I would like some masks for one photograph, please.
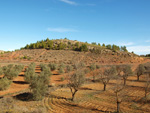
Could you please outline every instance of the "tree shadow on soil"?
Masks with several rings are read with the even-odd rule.
[[[13,97],[14,98],[18,100],[25,101],[32,101],[33,99],[32,100],[33,96],[32,93],[28,93],[30,92],[26,93],[19,94]]]
[[[26,76],[24,74],[20,74],[19,76]]]
[[[28,82],[22,81],[13,81],[13,83],[18,84],[30,84]]]

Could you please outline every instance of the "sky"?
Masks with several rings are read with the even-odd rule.
[[[89,42],[89,43],[93,42],[109,44],[115,44],[121,46],[126,46],[129,51],[140,55],[143,54],[150,54],[150,0],[0,0],[0,50],[5,50],[5,51],[18,49],[25,46],[27,44],[33,43],[37,41],[43,40],[47,38],[52,39],[58,39],[66,37],[71,40],[76,40],[84,42]]]

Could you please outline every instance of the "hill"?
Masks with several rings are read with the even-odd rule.
[[[126,49],[126,47],[121,47],[114,45],[108,45],[102,44],[102,47],[100,44],[92,43],[92,44],[76,41],[66,39],[62,39],[52,40],[47,39],[45,40],[39,41],[36,43],[28,44],[23,48],[20,49],[22,50],[18,50],[13,52],[9,52],[1,55],[0,58],[1,61],[9,60],[16,61],[20,61],[25,62],[23,61],[38,62],[43,62],[47,63],[52,62],[58,63],[63,62],[67,64],[69,64],[75,62],[80,62],[82,61],[86,63],[87,65],[92,63],[103,64],[112,64],[117,63],[115,64],[122,63],[139,63],[143,61],[144,59],[133,53],[128,52]]]

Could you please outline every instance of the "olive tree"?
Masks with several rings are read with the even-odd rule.
[[[5,90],[9,88],[12,82],[13,81],[11,81],[5,77],[3,78],[1,78],[0,81],[0,91],[1,91]]]
[[[31,89],[33,96],[33,100],[42,100],[46,93],[48,89],[48,87],[50,80],[51,72],[50,68],[46,67],[48,66],[43,66],[42,71],[40,74],[41,75],[36,74],[33,70],[33,67],[32,69],[31,67],[32,71],[28,71],[29,76],[28,80],[29,78],[30,88]]]
[[[104,73],[102,74],[100,74],[100,80],[103,84],[104,85],[104,89],[103,89],[105,92],[106,88],[106,87],[110,80],[111,79],[115,77],[117,73],[116,69],[117,68],[113,66],[109,69],[105,69]]]
[[[125,65],[124,69],[123,70],[123,75],[122,76],[124,81],[124,85],[126,85],[126,81],[128,77],[133,75],[133,73],[130,65]]]
[[[145,91],[145,100],[147,103],[147,94],[149,93],[150,83],[150,72],[145,72],[146,76],[145,79],[146,79],[144,87]]]
[[[67,76],[68,83],[68,87],[70,88],[72,95],[72,96],[71,100],[74,101],[75,94],[76,94],[79,89],[82,85],[83,83],[84,85],[85,79],[85,75],[83,71],[77,70],[76,72]]]
[[[92,72],[93,78],[93,82],[95,82],[95,75],[94,70],[96,69],[96,65],[94,63],[90,65],[90,68]]]
[[[116,100],[117,108],[117,113],[121,112],[120,111],[120,105],[123,100],[125,97],[125,89],[124,91],[125,87],[121,80],[121,77],[118,76],[116,79],[116,81],[114,87],[112,88],[114,93],[115,93]]]
[[[144,74],[145,70],[146,72],[144,65],[143,64],[139,64],[139,65],[136,70],[137,77],[137,81],[139,81],[139,77]]]

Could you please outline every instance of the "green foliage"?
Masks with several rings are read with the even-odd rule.
[[[42,100],[46,93],[48,89],[48,84],[47,80],[48,80],[47,76],[44,75],[44,73],[41,73],[39,77],[36,73],[33,79],[30,84],[30,88],[32,92],[33,96],[33,100],[39,101],[37,100]]]
[[[45,40],[37,41],[36,43],[32,43],[28,45],[28,44],[23,48],[21,49],[40,49],[44,48],[42,49],[55,50],[64,50],[66,49],[78,51],[82,51],[86,52],[90,50],[88,48],[92,47],[90,48],[94,47],[94,52],[95,50],[95,48],[104,48],[102,49],[106,48],[111,50],[115,52],[118,51],[122,51],[127,52],[126,46],[122,46],[120,47],[116,45],[112,44],[114,45],[105,45],[103,42],[102,47],[100,43],[97,44],[96,42],[91,42],[93,43],[89,44],[86,42],[85,43],[77,42],[75,44],[70,41],[67,39],[63,39],[65,40],[65,43],[62,42],[62,38],[61,40],[58,44],[58,40],[57,42],[58,39],[54,40],[49,40],[48,38]],[[96,49],[96,50],[96,52],[98,52],[97,50],[99,50],[100,49]],[[68,40],[68,42],[66,44],[66,40]],[[56,40],[56,44],[55,42]]]
[[[112,49],[111,45],[109,44],[107,45],[106,46],[107,49]]]
[[[6,79],[13,80],[13,78],[17,77],[22,70],[23,70],[24,66],[20,65],[15,65],[14,67],[11,63],[10,65],[6,66],[3,67],[4,76],[8,78]]]
[[[59,67],[65,68],[67,66],[63,63],[61,63]]]
[[[139,77],[144,74],[146,70],[145,69],[144,65],[143,64],[139,64],[139,65],[136,70],[137,78],[138,81],[139,79]]]
[[[31,82],[34,78],[36,76],[35,71],[35,63],[31,63],[27,69],[26,68],[25,77],[24,78],[26,82],[31,83]]]
[[[112,46],[112,50],[115,51],[113,52],[120,51],[120,47],[116,45],[113,44]]]
[[[80,48],[80,51],[83,52],[83,51],[86,52],[88,51],[88,48],[86,44],[82,44]]]
[[[102,47],[106,47],[104,43],[103,42]]]
[[[58,66],[58,65],[54,63],[52,63],[48,64],[48,65],[52,71],[57,70]]]
[[[9,88],[12,82],[5,77],[3,78],[1,78],[0,81],[0,91],[1,91],[5,90]]]
[[[127,51],[126,46],[121,46],[121,51],[128,52],[128,49]]]
[[[59,74],[63,74],[64,73],[64,69],[65,68],[61,67],[59,69]]]
[[[0,68],[0,75],[4,74],[3,73],[3,70],[1,66]]]
[[[9,80],[13,80],[13,78],[17,77],[19,73],[17,70],[13,69],[8,69],[5,73],[5,77],[9,79]]]
[[[60,80],[63,81],[66,79],[63,77],[61,77]]]
[[[97,43],[95,42],[90,43],[93,45],[97,45]]]

